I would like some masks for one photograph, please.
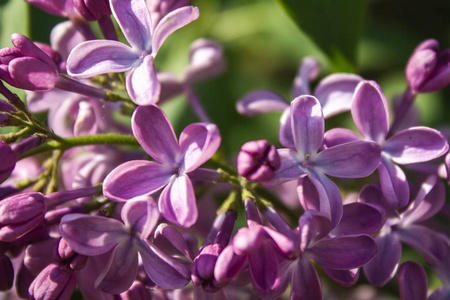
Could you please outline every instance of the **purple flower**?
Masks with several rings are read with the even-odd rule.
[[[400,266],[398,274],[399,287],[400,297],[401,300],[418,300],[427,299],[427,295],[428,283],[427,276],[425,271],[421,265],[415,262],[410,261],[406,261]]]
[[[379,173],[381,186],[384,196],[393,208],[398,209],[404,208],[409,203],[409,186],[404,173],[400,167],[395,164],[408,164],[428,161],[441,156],[447,152],[449,147],[446,139],[441,132],[427,127],[413,127],[399,132],[388,138],[389,126],[389,113],[386,99],[379,85],[373,81],[363,81],[357,87],[354,95],[351,113],[356,126],[366,140],[374,141],[381,146],[381,162],[377,169]],[[359,136],[349,129],[330,129],[325,138],[325,145],[332,146],[351,141],[362,140]]]
[[[410,58],[406,67],[406,78],[410,86],[414,93],[423,93],[437,91],[447,86],[450,82],[450,48],[442,52],[439,51],[439,44],[436,40],[430,39],[421,43],[414,51]]]
[[[237,158],[237,167],[239,175],[243,176],[252,181],[264,181],[272,179],[276,170],[280,167],[280,158],[274,145],[269,145],[266,140],[259,140],[257,141],[251,141],[246,143],[242,146]]]
[[[154,105],[137,107],[132,118],[132,126],[133,132],[140,144],[150,156],[158,162],[138,160],[127,162],[119,166],[108,175],[104,182],[104,195],[113,201],[125,201],[137,197],[151,194],[164,187],[159,198],[159,209],[162,215],[169,221],[185,227],[190,227],[196,222],[198,214],[193,186],[189,175],[210,158],[217,151],[221,140],[217,126],[211,123],[194,123],[185,128],[181,134],[178,142],[170,122],[161,109]]]
[[[314,96],[300,96],[291,102],[290,119],[294,145],[294,149],[283,148],[278,150],[281,161],[281,166],[275,173],[274,181],[283,181],[298,179],[298,192],[301,203],[305,209],[315,209],[322,212],[332,220],[333,227],[337,225],[342,215],[342,198],[338,187],[326,175],[337,177],[350,178],[366,177],[372,173],[378,165],[380,160],[380,147],[374,143],[362,141],[347,143],[326,149],[318,152],[323,143],[324,129],[324,120],[320,104]]]
[[[99,216],[91,216],[80,214],[73,214],[64,216],[60,225],[60,233],[72,249],[81,254],[89,256],[97,256],[113,250],[105,269],[96,281],[96,288],[107,293],[117,294],[126,291],[132,284],[136,277],[138,266],[138,257],[140,253],[145,271],[149,278],[160,287],[170,289],[181,288],[189,282],[190,272],[185,266],[168,256],[153,245],[147,239],[157,223],[159,214],[155,203],[150,199],[147,200],[137,200],[126,202],[122,209],[121,216],[123,223],[117,220]]]
[[[126,86],[128,93],[135,103],[139,105],[148,105],[157,102],[160,94],[160,85],[156,77],[156,73],[153,63],[154,58],[165,39],[176,30],[188,24],[198,18],[199,14],[197,7],[182,7],[166,15],[152,31],[151,19],[144,0],[134,0],[128,1],[110,0],[111,10],[131,47],[117,41],[103,40],[87,41],[74,48],[68,59],[68,73],[77,78],[89,78],[101,74],[129,71],[126,78]]]

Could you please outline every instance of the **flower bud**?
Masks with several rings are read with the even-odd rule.
[[[75,288],[76,284],[76,277],[74,272],[68,271],[62,266],[53,263],[47,266],[34,280],[31,284],[28,290],[31,299],[35,300],[54,299],[69,299],[73,292]]]
[[[439,51],[439,43],[435,40],[431,39],[423,42],[416,48],[410,58],[406,67],[406,78],[413,91],[420,93],[431,92],[439,90],[450,84],[450,48],[442,52]]]
[[[17,155],[14,152],[9,145],[0,142],[0,161],[1,159],[2,163],[0,166],[0,182],[2,182],[9,177],[11,173],[14,169],[17,159]]]
[[[10,117],[7,115],[2,113],[14,113],[16,110],[12,105],[7,102],[0,99],[0,127],[4,126],[8,126],[9,124]]]
[[[189,83],[194,83],[213,77],[222,73],[225,68],[225,61],[223,55],[223,50],[222,46],[212,40],[204,39],[198,39],[191,44],[190,49],[190,64],[184,72],[184,82]]]
[[[149,291],[145,286],[144,284],[138,281],[135,281],[132,285],[127,291],[122,293],[115,298],[115,299],[126,300],[150,300],[153,298],[152,297]]]
[[[14,275],[14,271],[10,258],[3,254],[0,254],[0,291],[6,291],[10,289],[11,289],[13,283]]]
[[[152,25],[154,29],[156,26],[163,17],[172,11],[183,6],[189,5],[188,4],[192,1],[190,0],[148,0],[146,1],[148,9],[151,15]]]
[[[86,264],[87,260],[87,256],[76,253],[67,243],[65,239],[61,238],[54,248],[54,258],[58,263],[66,265],[70,269],[76,271],[81,270]]]
[[[77,13],[76,12],[75,8],[73,5],[72,0],[61,0],[57,1],[41,0],[24,0],[27,2],[37,7],[50,14],[51,14],[64,17],[70,17]]]
[[[82,0],[72,0],[75,7],[78,11],[86,20],[91,21],[96,21],[100,19],[105,16],[110,16],[111,12],[108,0],[98,0],[94,1]]]
[[[191,278],[194,285],[202,285],[206,291],[211,292],[217,291],[218,287],[215,287],[214,281],[214,271],[215,267],[218,257],[225,247],[219,244],[211,244],[205,246],[200,252],[194,260]]]
[[[251,141],[246,143],[242,146],[237,158],[237,165],[238,173],[243,176],[252,181],[264,181],[272,179],[275,171],[279,168],[281,163],[277,150],[274,145],[269,145],[266,140],[260,140],[256,141]]]

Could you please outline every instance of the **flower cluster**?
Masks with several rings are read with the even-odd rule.
[[[174,32],[199,18],[199,7],[189,6],[189,1],[151,0],[25,0],[48,13],[69,19],[53,28],[50,45],[32,41],[23,34],[16,33],[11,36],[12,47],[0,49],[0,125],[18,129],[0,136],[0,295],[10,299],[96,299],[248,299],[255,296],[265,299],[324,299],[334,292],[325,286],[330,279],[350,290],[363,276],[372,286],[383,287],[396,276],[399,299],[450,299],[450,238],[434,216],[444,215],[446,191],[450,176],[449,144],[444,133],[410,119],[410,108],[418,94],[442,89],[450,84],[450,50],[441,52],[437,40],[426,40],[415,49],[406,67],[407,88],[396,111],[391,126],[388,101],[380,85],[355,74],[335,73],[322,78],[312,93],[309,84],[319,76],[320,63],[311,57],[305,57],[295,78],[290,101],[270,90],[252,91],[236,102],[236,109],[241,115],[249,117],[272,111],[280,111],[279,142],[260,139],[246,142],[234,157],[227,157],[221,149],[222,137],[218,127],[208,115],[195,91],[196,84],[225,72],[225,52],[219,43],[202,37],[191,44],[189,64],[179,76],[159,68],[154,63],[164,41]],[[179,94],[186,97],[199,122],[189,123],[178,135],[164,104]],[[326,126],[324,121],[338,114],[346,114],[352,118],[352,129]],[[427,292],[427,274],[423,265],[441,278],[443,285],[431,294]],[[402,245],[411,246],[422,265],[402,256]],[[10,86],[26,91],[26,104],[10,90]],[[45,123],[36,113],[46,113]],[[98,22],[98,30],[91,29],[92,22]]]

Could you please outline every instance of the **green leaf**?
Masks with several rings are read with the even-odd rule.
[[[328,57],[334,72],[355,72],[356,68],[356,63],[358,43],[363,31],[366,10],[369,0],[277,0],[284,7],[286,11],[297,24],[317,45]]]
[[[29,14],[28,5],[25,1],[9,0],[0,0],[0,48],[7,47],[12,47],[10,38],[12,33],[21,33],[28,36],[28,27]]]

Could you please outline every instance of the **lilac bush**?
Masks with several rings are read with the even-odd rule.
[[[256,42],[256,53],[242,51],[232,34],[216,42],[214,32],[218,30],[208,20],[225,28],[244,25],[212,14],[213,6],[196,1],[142,0],[24,0],[44,12],[68,19],[53,27],[48,45],[20,32],[11,35],[11,44],[0,49],[0,128],[0,218],[0,298],[11,299],[279,299],[361,299],[360,288],[370,289],[374,299],[448,299],[450,292],[450,253],[449,208],[446,198],[450,175],[450,159],[447,128],[421,123],[415,101],[425,93],[445,91],[450,83],[450,51],[431,38],[410,49],[411,54],[402,74],[406,90],[391,103],[383,82],[374,81],[369,72],[356,75],[356,67],[339,41],[327,48],[308,26],[308,16],[302,16],[301,29],[312,36],[330,62],[307,55],[302,60],[289,95],[289,81],[282,92],[260,83],[254,92],[241,82],[248,74],[233,81],[236,86],[227,86],[228,69],[248,62],[234,60],[233,50],[253,61],[265,56]],[[230,88],[240,92],[231,103],[222,103],[219,94]],[[185,55],[185,61],[176,60],[178,54]],[[291,9],[290,1],[279,0]],[[264,60],[265,68],[274,67]],[[293,15],[303,15],[293,8]]]

